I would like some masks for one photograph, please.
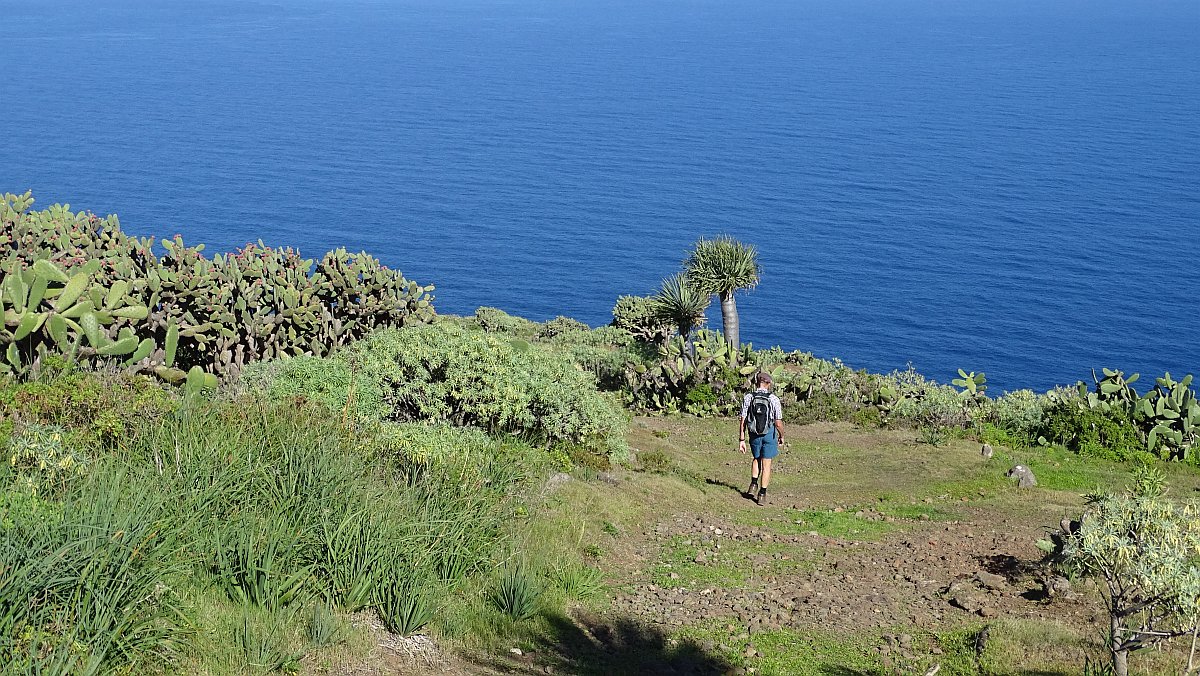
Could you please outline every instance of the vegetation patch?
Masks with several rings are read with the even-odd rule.
[[[531,443],[576,446],[605,459],[625,457],[627,419],[617,403],[597,391],[594,378],[576,368],[572,361],[536,345],[517,346],[505,338],[444,323],[380,332],[327,359],[307,358],[268,363],[248,369],[245,382],[254,390],[263,391],[274,398],[301,396],[315,400],[358,421],[416,421],[478,427],[495,434],[514,434]]]

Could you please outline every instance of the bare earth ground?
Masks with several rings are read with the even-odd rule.
[[[344,673],[788,674],[924,673],[936,665],[942,674],[1079,674],[1086,658],[1100,655],[1102,611],[1096,588],[1085,581],[1047,591],[1050,576],[1035,543],[1083,507],[1083,495],[1098,488],[1120,489],[1128,469],[1040,449],[1017,454],[1001,448],[990,461],[980,456],[978,443],[958,440],[938,448],[916,442],[914,431],[863,430],[842,423],[788,427],[788,444],[776,462],[768,506],[760,507],[742,495],[749,481],[748,458],[735,452],[736,429],[730,422],[677,418],[636,419],[630,441],[643,465],[659,472],[615,472],[594,483],[571,482],[552,507],[587,525],[580,540],[610,583],[611,597],[552,619],[540,644],[518,654],[457,657],[435,649],[411,654],[384,645],[366,667]],[[1133,667],[1143,673],[1180,673],[1185,645],[1135,658]],[[1183,469],[1169,473],[1172,495],[1188,497],[1200,490],[1200,479]],[[1021,490],[1003,475],[1018,461],[1029,465],[1039,477],[1039,487]]]

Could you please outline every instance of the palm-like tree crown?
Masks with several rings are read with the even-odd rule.
[[[710,294],[699,290],[692,282],[686,273],[679,273],[663,281],[661,290],[652,300],[652,310],[657,317],[671,322],[679,328],[680,333],[686,340],[693,329],[703,324],[706,311],[710,301]]]
[[[710,294],[728,294],[739,289],[752,288],[758,284],[761,274],[756,247],[738,241],[728,236],[720,236],[713,239],[702,239],[698,241],[685,263],[688,277],[700,291]]]

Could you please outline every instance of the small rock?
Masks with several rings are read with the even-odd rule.
[[[723,534],[723,530],[719,528],[715,528],[713,532],[714,532],[715,535],[721,535]]]
[[[960,594],[950,598],[950,604],[968,612],[974,612],[983,607],[975,597],[965,594]]]
[[[1007,580],[1002,576],[981,571],[976,573],[975,578],[976,582],[988,589],[995,590],[1005,590],[1008,586]]]
[[[1070,594],[1071,588],[1071,583],[1066,577],[1060,576],[1053,576],[1043,581],[1043,588],[1045,593],[1048,598],[1052,598],[1058,596],[1064,596]]]
[[[553,492],[572,480],[572,477],[568,474],[564,472],[559,472],[552,475],[547,481],[545,489],[548,492]]]
[[[992,458],[994,453],[993,449],[990,445],[986,443],[982,445],[980,453],[983,458],[988,459]]]
[[[1013,478],[1017,479],[1019,488],[1028,488],[1037,486],[1037,481],[1032,471],[1026,466],[1017,464],[1007,474],[1007,478]]]
[[[998,613],[998,612],[994,607],[990,606],[983,606],[978,610],[978,614],[982,617],[987,618],[995,617]]]
[[[510,653],[517,656],[523,656],[524,652],[520,649],[515,647],[510,649]]]
[[[617,486],[621,484],[621,480],[614,474],[609,472],[601,472],[596,476],[599,480],[612,485]]]

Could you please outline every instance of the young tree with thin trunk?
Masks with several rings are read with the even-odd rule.
[[[1128,676],[1130,654],[1176,637],[1193,636],[1200,617],[1200,568],[1195,557],[1200,550],[1200,506],[1193,502],[1177,503],[1155,496],[1119,495],[1096,500],[1083,515],[1076,530],[1065,540],[1066,563],[1103,579],[1102,592],[1109,616],[1109,646],[1114,676]]]
[[[753,288],[759,283],[761,271],[755,247],[741,242],[728,236],[720,236],[713,239],[699,239],[685,262],[688,277],[700,292],[718,295],[721,305],[724,336],[735,356],[740,347],[740,323],[734,294],[739,290]]]

